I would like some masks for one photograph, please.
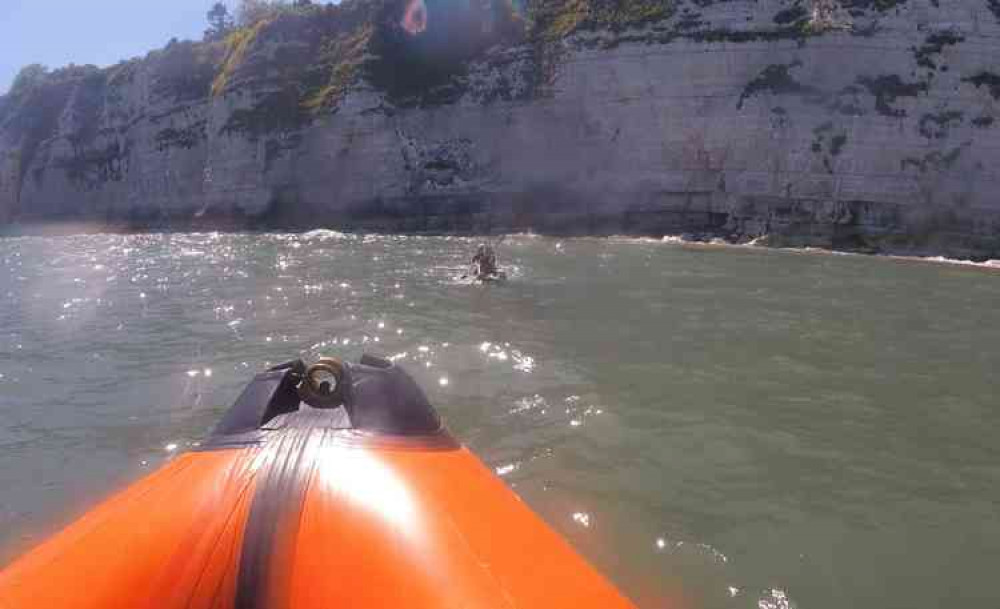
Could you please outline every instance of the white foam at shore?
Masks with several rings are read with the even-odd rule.
[[[774,250],[795,253],[799,253],[842,256],[855,256],[878,257],[896,260],[965,266],[988,269],[1000,269],[1000,260],[992,259],[981,262],[949,258],[941,256],[927,256],[888,254],[869,254],[858,252],[835,250],[816,247],[771,247],[763,243],[766,237],[759,237],[746,243],[733,243],[717,238],[706,241],[686,239],[682,236],[668,235],[659,239],[647,237],[636,237],[620,235],[616,235],[607,238],[615,241],[642,244],[661,244],[703,247],[722,247],[742,249],[750,248],[762,250]]]

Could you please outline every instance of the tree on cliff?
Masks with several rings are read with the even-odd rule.
[[[49,69],[44,65],[35,63],[28,65],[21,69],[15,78],[10,89],[11,95],[18,95],[29,91],[49,74]]]
[[[238,22],[241,27],[247,27],[252,26],[264,19],[268,18],[279,12],[287,6],[287,2],[283,0],[241,0],[238,11]]]
[[[209,27],[205,32],[204,37],[206,41],[222,40],[234,26],[234,21],[225,4],[221,2],[216,2],[206,15],[209,23]]]
[[[251,27],[262,21],[276,16],[283,13],[289,13],[308,14],[314,10],[318,9],[322,6],[310,0],[240,0],[237,12],[237,23],[239,27]]]

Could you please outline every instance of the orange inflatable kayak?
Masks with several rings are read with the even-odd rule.
[[[387,361],[365,356],[358,365],[325,359],[309,367],[295,361],[257,376],[198,450],[180,456],[102,504],[0,572],[0,606],[4,609],[38,608],[279,609],[339,608],[632,607],[631,603],[513,494],[496,476],[449,434],[419,387],[404,371]]]

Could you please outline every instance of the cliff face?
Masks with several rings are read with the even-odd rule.
[[[580,233],[691,234],[847,249],[909,251],[1000,258],[1000,7],[997,0],[535,0],[518,13],[498,0],[477,0],[456,11],[454,2],[358,1],[286,14],[232,34],[225,43],[177,43],[144,58],[106,69],[72,68],[55,72],[33,88],[0,98],[0,222],[73,219],[142,225],[280,225],[435,231],[535,230]]]

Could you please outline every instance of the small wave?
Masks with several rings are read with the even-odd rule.
[[[709,239],[704,239],[694,238],[682,235],[668,235],[658,238],[650,237],[619,235],[612,235],[606,239],[617,243],[646,244],[661,244],[712,247],[720,246],[727,247],[748,247],[751,243],[733,243],[721,238],[716,237]]]
[[[343,239],[347,237],[347,233],[328,229],[315,229],[302,234],[302,237],[306,239],[313,239],[321,241],[336,239]]]
[[[766,245],[767,236],[758,237],[744,243],[734,243],[721,238],[713,238],[709,240],[692,239],[681,235],[667,235],[658,239],[647,237],[637,237],[617,235],[606,238],[609,240],[622,243],[646,244],[655,243],[703,247],[722,247],[742,249],[751,248],[772,250],[793,253],[838,256],[856,256],[888,258],[894,260],[954,265],[988,269],[1000,269],[1000,260],[996,259],[977,261],[949,258],[942,256],[927,256],[892,254],[869,254],[861,252],[837,250],[814,246],[792,247],[774,247]]]
[[[868,253],[828,249],[819,247],[809,246],[805,247],[789,247],[773,248],[782,251],[796,253],[836,256],[850,256],[883,258],[898,261],[941,264],[990,269],[1000,269],[1000,260],[992,259],[980,262],[969,260],[958,259],[941,256],[926,256],[895,254],[866,254]]]
[[[980,262],[968,260],[954,259],[941,256],[919,257],[921,256],[889,256],[893,258],[903,260],[910,260],[942,264],[977,267],[979,268],[1000,269],[1000,260],[992,259]]]

